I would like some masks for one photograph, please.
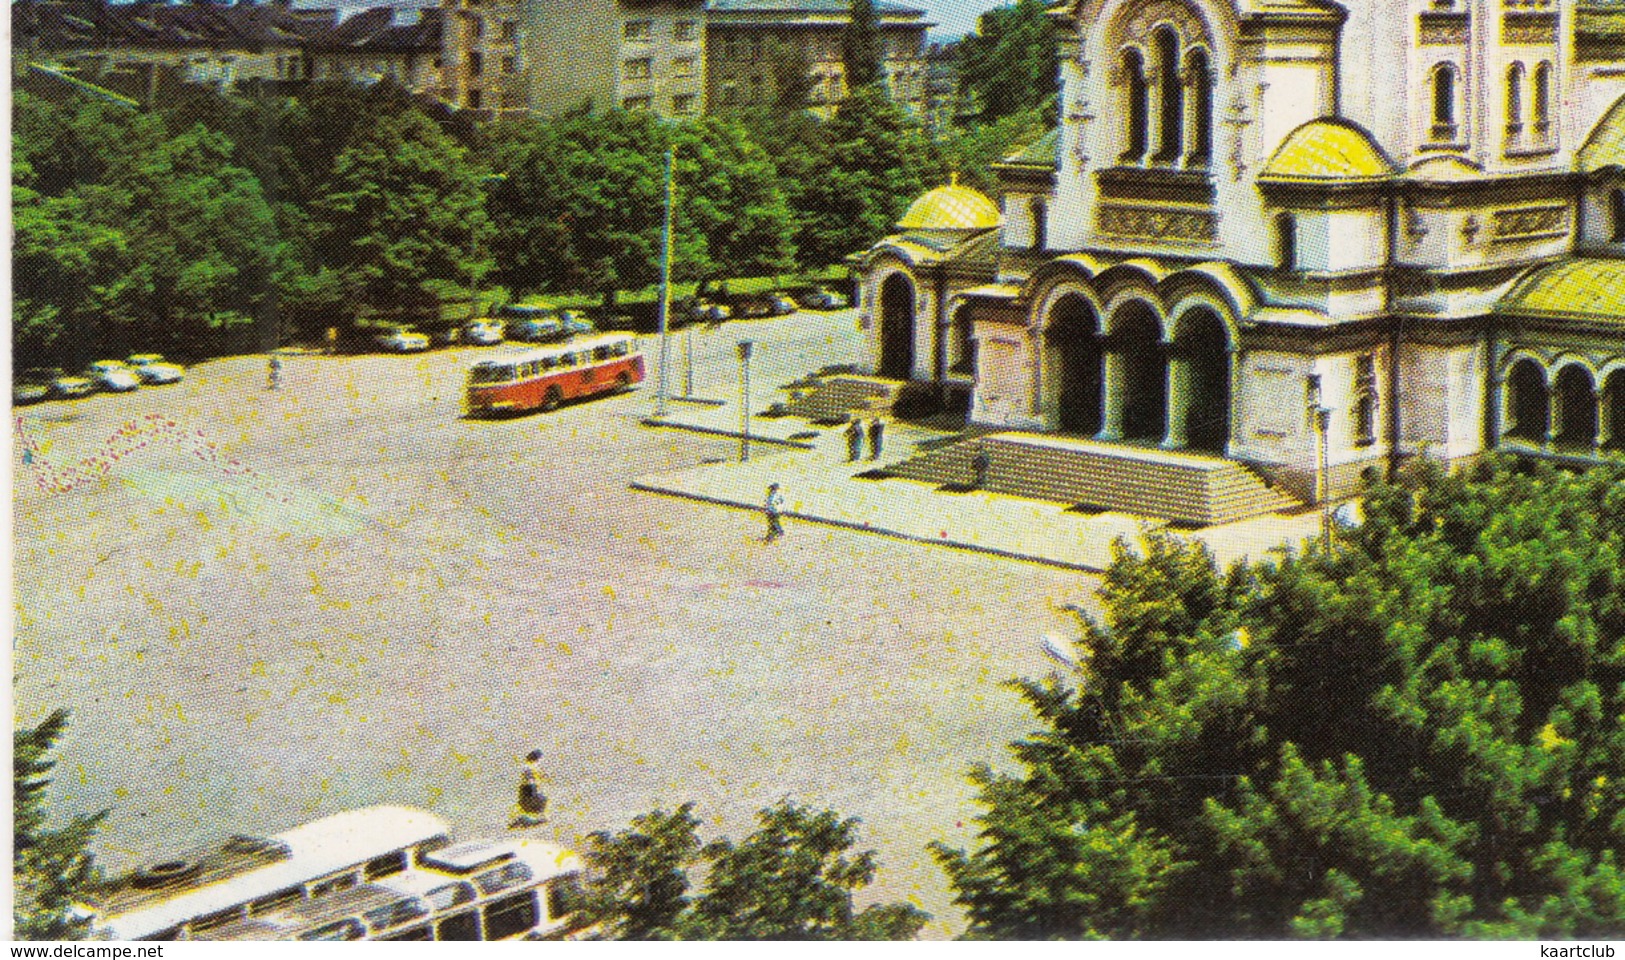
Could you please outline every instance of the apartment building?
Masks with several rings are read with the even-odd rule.
[[[849,92],[842,52],[844,35],[849,19],[849,0],[711,0],[707,12],[707,97],[713,113],[776,102],[783,69],[806,69],[810,82],[809,107],[826,116]],[[924,11],[892,3],[876,3],[882,41],[884,81],[891,98],[921,112],[927,99],[926,31],[934,24],[924,21]]]
[[[531,80],[527,71],[522,26],[524,13],[519,2],[495,2],[491,0],[442,0],[440,11],[444,26],[438,39],[444,85],[440,96],[455,107],[497,115],[519,115],[529,109]]]
[[[664,116],[695,116],[705,111],[705,6],[703,0],[540,0],[521,0],[525,54],[531,66],[532,108],[545,116],[589,105],[595,109],[619,108],[652,110]]]

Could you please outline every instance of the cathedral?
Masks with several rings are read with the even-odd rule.
[[[1191,472],[1226,462],[1306,504],[1349,495],[1409,457],[1431,457],[1458,466],[1497,448],[1580,463],[1625,455],[1625,37],[1619,17],[1567,0],[1067,0],[1050,11],[1060,50],[1058,127],[997,165],[998,201],[953,182],[918,198],[891,235],[860,257],[866,373],[876,380],[928,385],[968,407],[968,442],[999,451],[1018,470],[1021,450],[1062,451],[1078,471],[1135,463]],[[1249,513],[1245,506],[1196,517],[1211,522]]]

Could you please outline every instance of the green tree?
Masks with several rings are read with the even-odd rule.
[[[935,848],[979,937],[1608,937],[1625,933],[1625,883],[1618,859],[1625,835],[1625,472],[1612,466],[1577,475],[1497,460],[1460,477],[1424,467],[1369,495],[1366,521],[1331,550],[1220,572],[1205,550],[1153,537],[1143,556],[1121,551],[1104,579],[1104,619],[1083,621],[1076,674],[1017,684],[1042,724],[1014,748],[1022,773],[972,772],[985,812],[976,849]]]
[[[849,0],[849,18],[842,35],[842,51],[846,85],[852,91],[877,85],[882,81],[883,40],[880,34],[878,15],[873,0]]]
[[[992,120],[1036,108],[1053,108],[1058,88],[1056,55],[1043,0],[1017,0],[1013,4],[997,7],[981,15],[976,31],[966,36],[957,47],[956,66],[961,86],[972,95],[982,120]]]
[[[671,813],[658,811],[635,818],[630,829],[616,834],[591,834],[585,857],[592,871],[579,916],[583,924],[597,924],[604,935],[614,939],[757,940],[848,940],[913,939],[929,917],[909,904],[893,903],[855,909],[852,895],[872,883],[877,867],[874,851],[851,852],[857,841],[857,821],[783,801],[757,813],[759,829],[737,845],[726,838],[701,846],[691,803]],[[706,877],[702,891],[691,895],[688,871],[703,865]]]
[[[768,152],[751,140],[745,127],[727,118],[707,118],[679,128],[672,134],[677,148],[677,185],[674,230],[684,255],[674,265],[673,274],[684,281],[715,276],[748,276],[780,273],[794,265],[793,217]]]
[[[832,120],[823,125],[803,179],[784,181],[785,168],[779,171],[797,220],[796,246],[804,263],[818,265],[837,263],[849,254],[865,249],[890,231],[909,203],[925,191],[928,174],[940,167],[924,134],[899,106],[874,88],[865,88],[842,102]]]
[[[47,829],[48,813],[45,796],[56,761],[51,755],[68,724],[69,712],[58,709],[36,727],[14,730],[14,936],[21,940],[57,940],[82,939],[88,932],[88,920],[75,916],[72,907],[78,894],[94,879],[95,869],[88,845],[107,812],[75,817],[67,826],[57,830]]]
[[[400,114],[373,117],[354,130],[349,143],[334,161],[332,178],[313,205],[318,222],[316,245],[321,261],[338,272],[346,297],[374,315],[432,314],[439,284],[466,285],[490,270],[491,260],[479,242],[487,228],[481,170],[464,148],[419,110],[410,109]]]
[[[809,104],[813,86],[812,64],[805,43],[789,42],[770,36],[765,52],[774,82],[774,111],[781,115],[805,110]]]

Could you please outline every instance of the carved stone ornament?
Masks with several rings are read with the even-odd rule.
[[[1174,209],[1104,204],[1098,210],[1097,229],[1103,235],[1136,239],[1193,243],[1210,243],[1217,239],[1216,216],[1212,211]]]

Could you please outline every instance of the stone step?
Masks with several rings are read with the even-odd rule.
[[[899,381],[853,375],[837,375],[821,379],[817,385],[791,398],[786,405],[787,411],[793,415],[816,421],[835,422],[847,420],[856,415],[871,415],[889,412],[904,384]]]
[[[890,475],[938,485],[970,486],[975,483],[974,463],[978,450],[987,452],[988,466],[985,488],[992,492],[1162,518],[1181,523],[1203,526],[1302,507],[1300,500],[1267,484],[1246,465],[1216,457],[1022,434],[990,434],[918,454],[887,469]]]

